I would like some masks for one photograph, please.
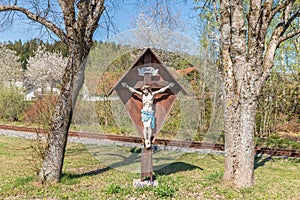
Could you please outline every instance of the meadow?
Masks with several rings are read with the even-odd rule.
[[[262,156],[255,159],[255,186],[247,189],[236,189],[223,179],[224,157],[220,155],[205,155],[165,151],[155,152],[154,157],[154,164],[155,178],[160,184],[156,187],[134,188],[132,182],[140,177],[139,173],[140,149],[117,146],[89,146],[78,143],[68,143],[66,152],[62,178],[60,183],[42,184],[36,177],[37,169],[39,168],[40,158],[35,150],[37,145],[36,141],[27,139],[15,138],[0,135],[0,161],[1,165],[0,176],[0,199],[124,199],[300,199],[300,159],[283,158]]]

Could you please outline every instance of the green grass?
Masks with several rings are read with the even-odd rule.
[[[257,146],[261,147],[278,148],[283,149],[287,149],[300,150],[300,143],[298,139],[298,141],[294,141],[288,138],[277,136],[279,135],[274,135],[267,138],[255,138],[255,142]]]
[[[173,152],[162,151],[154,153],[154,161],[155,177],[159,183],[158,187],[132,188],[133,179],[139,179],[139,164],[140,152],[127,147],[107,146],[92,148],[79,144],[69,143],[67,148],[61,183],[43,185],[37,180],[35,171],[37,160],[30,147],[35,141],[0,136],[0,161],[1,165],[0,176],[0,199],[96,199],[210,199],[300,199],[300,159],[268,159],[264,157],[256,158],[255,181],[255,186],[247,189],[236,189],[222,179],[223,174],[224,160],[223,156],[190,154],[180,154]]]

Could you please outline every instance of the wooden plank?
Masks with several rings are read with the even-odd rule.
[[[145,178],[149,178],[151,182],[152,180],[153,182],[153,151],[152,149],[148,149],[144,147],[142,150],[141,161],[141,181],[145,180],[143,179]]]

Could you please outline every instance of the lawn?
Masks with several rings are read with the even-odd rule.
[[[178,152],[162,151],[154,151],[154,163],[155,177],[159,183],[158,187],[132,188],[133,179],[139,179],[140,155],[140,149],[116,146],[104,146],[96,145],[88,146],[76,143],[68,143],[63,172],[63,176],[59,184],[41,184],[36,178],[36,169],[38,168],[39,158],[31,146],[36,146],[36,141],[0,136],[0,161],[1,165],[0,176],[0,199],[98,199],[203,199],[300,199],[300,159],[289,159],[261,157],[256,159],[255,174],[255,186],[247,189],[236,189],[222,179],[224,162],[223,156],[216,155],[183,154]]]

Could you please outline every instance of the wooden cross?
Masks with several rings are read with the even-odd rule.
[[[139,76],[143,76],[144,77],[144,81],[138,81],[135,87],[140,88],[144,85],[148,85],[151,89],[158,89],[166,86],[170,83],[167,81],[156,81],[152,79],[154,77],[158,75],[158,70],[160,70],[153,67],[153,63],[151,63],[151,54],[146,54],[144,58],[144,63],[143,67],[138,69]],[[153,153],[152,146],[150,149],[145,147],[142,149],[141,162],[141,180],[142,182],[145,177],[149,177],[149,178],[152,183],[153,179]]]
[[[157,76],[159,72],[158,69],[157,69],[153,67],[154,63],[151,63],[151,54],[146,54],[144,58],[144,64],[142,68],[138,68],[138,75],[144,77],[144,79],[143,81],[139,81],[135,84],[134,88],[140,88],[144,85],[148,85],[151,89],[158,89],[166,86],[170,83],[167,81],[157,81],[153,80],[153,77]]]
[[[156,90],[161,88],[167,86],[170,82],[175,83],[171,90],[167,90],[162,94],[157,94],[155,104],[155,112],[156,124],[154,129],[152,133],[155,140],[155,135],[158,133],[167,117],[167,116],[170,111],[172,106],[176,99],[176,95],[180,92],[186,94],[185,90],[183,89],[173,76],[163,64],[160,60],[153,52],[149,47],[143,53],[123,76],[109,93],[109,96],[114,90],[120,98],[126,109],[134,125],[137,130],[139,135],[143,138],[143,126],[141,118],[141,110],[143,106],[142,102],[136,96],[131,93],[127,89],[122,86],[122,83],[127,83],[132,87],[136,89],[140,89],[143,85],[148,85],[151,89]],[[153,150],[145,148],[142,150],[141,163],[141,181],[145,177],[150,177],[150,181],[154,180],[152,176],[153,174]]]

